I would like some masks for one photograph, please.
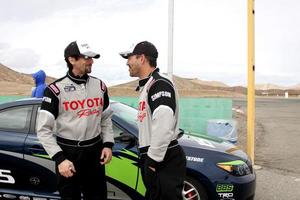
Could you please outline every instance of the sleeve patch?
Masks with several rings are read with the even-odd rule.
[[[172,97],[171,92],[165,91],[160,91],[151,96],[151,100],[154,101],[157,99],[162,98],[160,97],[164,97],[171,98]]]
[[[50,84],[49,87],[52,91],[54,94],[59,95],[60,91],[58,87],[56,85],[52,84]]]
[[[148,96],[148,101],[149,107],[152,113],[153,115],[153,113],[156,109],[157,108],[162,105],[170,107],[173,111],[175,114],[176,108],[176,99],[174,87],[168,82],[163,80],[159,80],[159,81],[154,82],[149,89]]]

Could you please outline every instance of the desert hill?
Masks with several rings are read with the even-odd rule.
[[[221,82],[217,81],[208,81],[200,80],[196,78],[194,79],[190,79],[191,81],[202,85],[206,85],[218,87],[229,87],[229,86]]]
[[[284,96],[286,91],[287,92],[288,92],[290,96],[299,96],[300,94],[300,84],[292,86],[281,86],[273,84],[268,83],[266,84],[258,84],[255,86],[256,90],[256,94],[258,95],[267,96]]]
[[[0,95],[21,95],[30,96],[32,87],[35,85],[32,77],[31,74],[26,74],[17,72],[5,66],[0,63],[0,78],[1,76],[0,83]],[[53,82],[56,79],[51,77],[47,77],[46,80],[47,83]]]
[[[255,88],[257,89],[255,90],[270,90],[274,89],[279,90],[300,90],[300,84],[295,85],[291,86],[281,86],[269,83],[265,83],[267,84],[256,84]]]
[[[184,78],[174,75],[173,80],[179,92],[179,96],[186,97],[244,97],[247,93],[247,88],[239,86],[230,87],[223,83],[216,81],[205,81],[197,79]],[[31,74],[26,74],[15,71],[5,66],[0,63],[0,95],[21,95],[30,96],[32,87],[34,86],[34,82],[32,78]],[[126,83],[109,87],[109,92],[111,96],[138,96],[138,92],[135,91],[138,84],[137,80]],[[259,87],[256,91],[256,95],[280,96],[284,96],[284,92],[288,91],[290,95],[296,96],[300,95],[300,83],[291,89],[275,89],[271,87]],[[53,82],[56,78],[49,77],[45,78],[47,83]]]
[[[289,88],[287,87],[285,87],[273,84],[267,83],[265,84],[256,84],[255,88],[257,89],[255,90],[265,90],[274,89],[285,90]]]
[[[208,82],[203,81],[195,79],[190,79],[174,76],[173,79],[179,92],[180,96],[197,97],[206,97],[210,96],[219,97],[240,97],[245,95],[245,91],[242,87],[238,89],[228,87],[224,84],[220,83],[217,84],[225,87],[218,87],[209,85]],[[32,80],[31,74],[26,74],[17,72],[1,64],[0,65],[0,77],[3,77],[0,81],[0,95],[24,95],[29,96],[31,93],[31,89],[34,85],[33,78]],[[136,96],[139,94],[134,90],[138,84],[137,80],[126,83],[114,86],[109,88],[109,92],[111,96]],[[49,83],[55,80],[55,79],[51,77],[47,77],[46,82]]]
[[[208,81],[203,81],[203,85],[201,80],[183,78],[178,76],[174,75],[173,80],[178,90],[180,96],[191,97],[241,97],[245,96],[246,92],[245,94],[246,89],[242,87],[229,87],[219,82],[213,82],[219,84],[217,85],[221,85],[225,87],[218,87],[213,85],[213,86],[208,84]],[[138,84],[137,80],[130,82],[110,87],[109,89],[110,95],[115,96],[138,96],[138,92],[135,91],[136,88]]]
[[[179,77],[174,75],[173,79],[181,97],[239,97],[243,97],[247,95],[247,88],[240,86],[236,86],[230,87],[223,83],[216,81],[204,81],[196,79],[192,79]],[[292,87],[286,88],[281,87],[277,85],[278,88],[274,89],[273,87],[265,87],[256,89],[256,95],[261,96],[284,96],[286,91],[291,96],[300,96],[300,84],[297,85]],[[112,96],[136,96],[139,94],[134,90],[138,84],[137,80],[130,82],[110,87],[109,91]]]
[[[300,90],[300,84],[296,84],[298,85],[293,86],[293,89],[298,90]]]

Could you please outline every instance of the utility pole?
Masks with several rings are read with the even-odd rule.
[[[254,0],[248,0],[248,77],[247,98],[247,152],[251,159],[254,166],[254,156],[255,136],[255,41],[254,34],[255,36],[254,27],[254,17],[255,13],[254,6]]]
[[[174,17],[174,0],[169,0],[169,4],[168,15],[169,13],[168,22],[168,75],[172,80],[173,72],[173,35]]]

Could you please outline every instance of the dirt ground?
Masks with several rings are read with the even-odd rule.
[[[255,136],[256,140],[255,145],[255,158],[256,162],[264,166],[269,166],[274,168],[299,173],[300,175],[300,168],[298,167],[300,163],[300,155],[298,157],[300,141],[300,126],[299,122],[300,116],[300,98],[285,99],[283,98],[256,98],[256,106],[255,115],[256,121]],[[247,132],[246,119],[246,114],[235,113],[234,116],[238,121],[239,135],[239,146],[244,149]],[[233,106],[241,109],[246,113],[246,100],[234,100]]]
[[[257,179],[256,195],[255,200],[281,200],[285,199],[294,200],[299,200],[300,192],[300,167],[299,169],[300,161],[299,151],[300,141],[300,111],[300,98],[291,98],[287,99],[281,98],[256,98],[256,110],[255,115],[256,119],[255,138],[255,160]],[[245,150],[246,148],[246,114],[237,113],[233,114],[239,123],[238,127],[239,131],[238,146]],[[235,99],[233,102],[233,107],[239,109],[245,113],[247,108],[245,99]]]
[[[236,145],[244,151],[246,152],[247,146],[247,118],[246,113],[241,113],[234,111],[233,112],[233,117],[237,122],[237,128],[238,140]],[[256,142],[260,136],[260,135],[264,134],[265,131],[263,125],[258,121],[256,121],[255,126],[255,134]]]

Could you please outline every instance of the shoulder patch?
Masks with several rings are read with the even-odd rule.
[[[53,83],[48,86],[51,91],[57,96],[60,94],[60,91],[58,87]]]

